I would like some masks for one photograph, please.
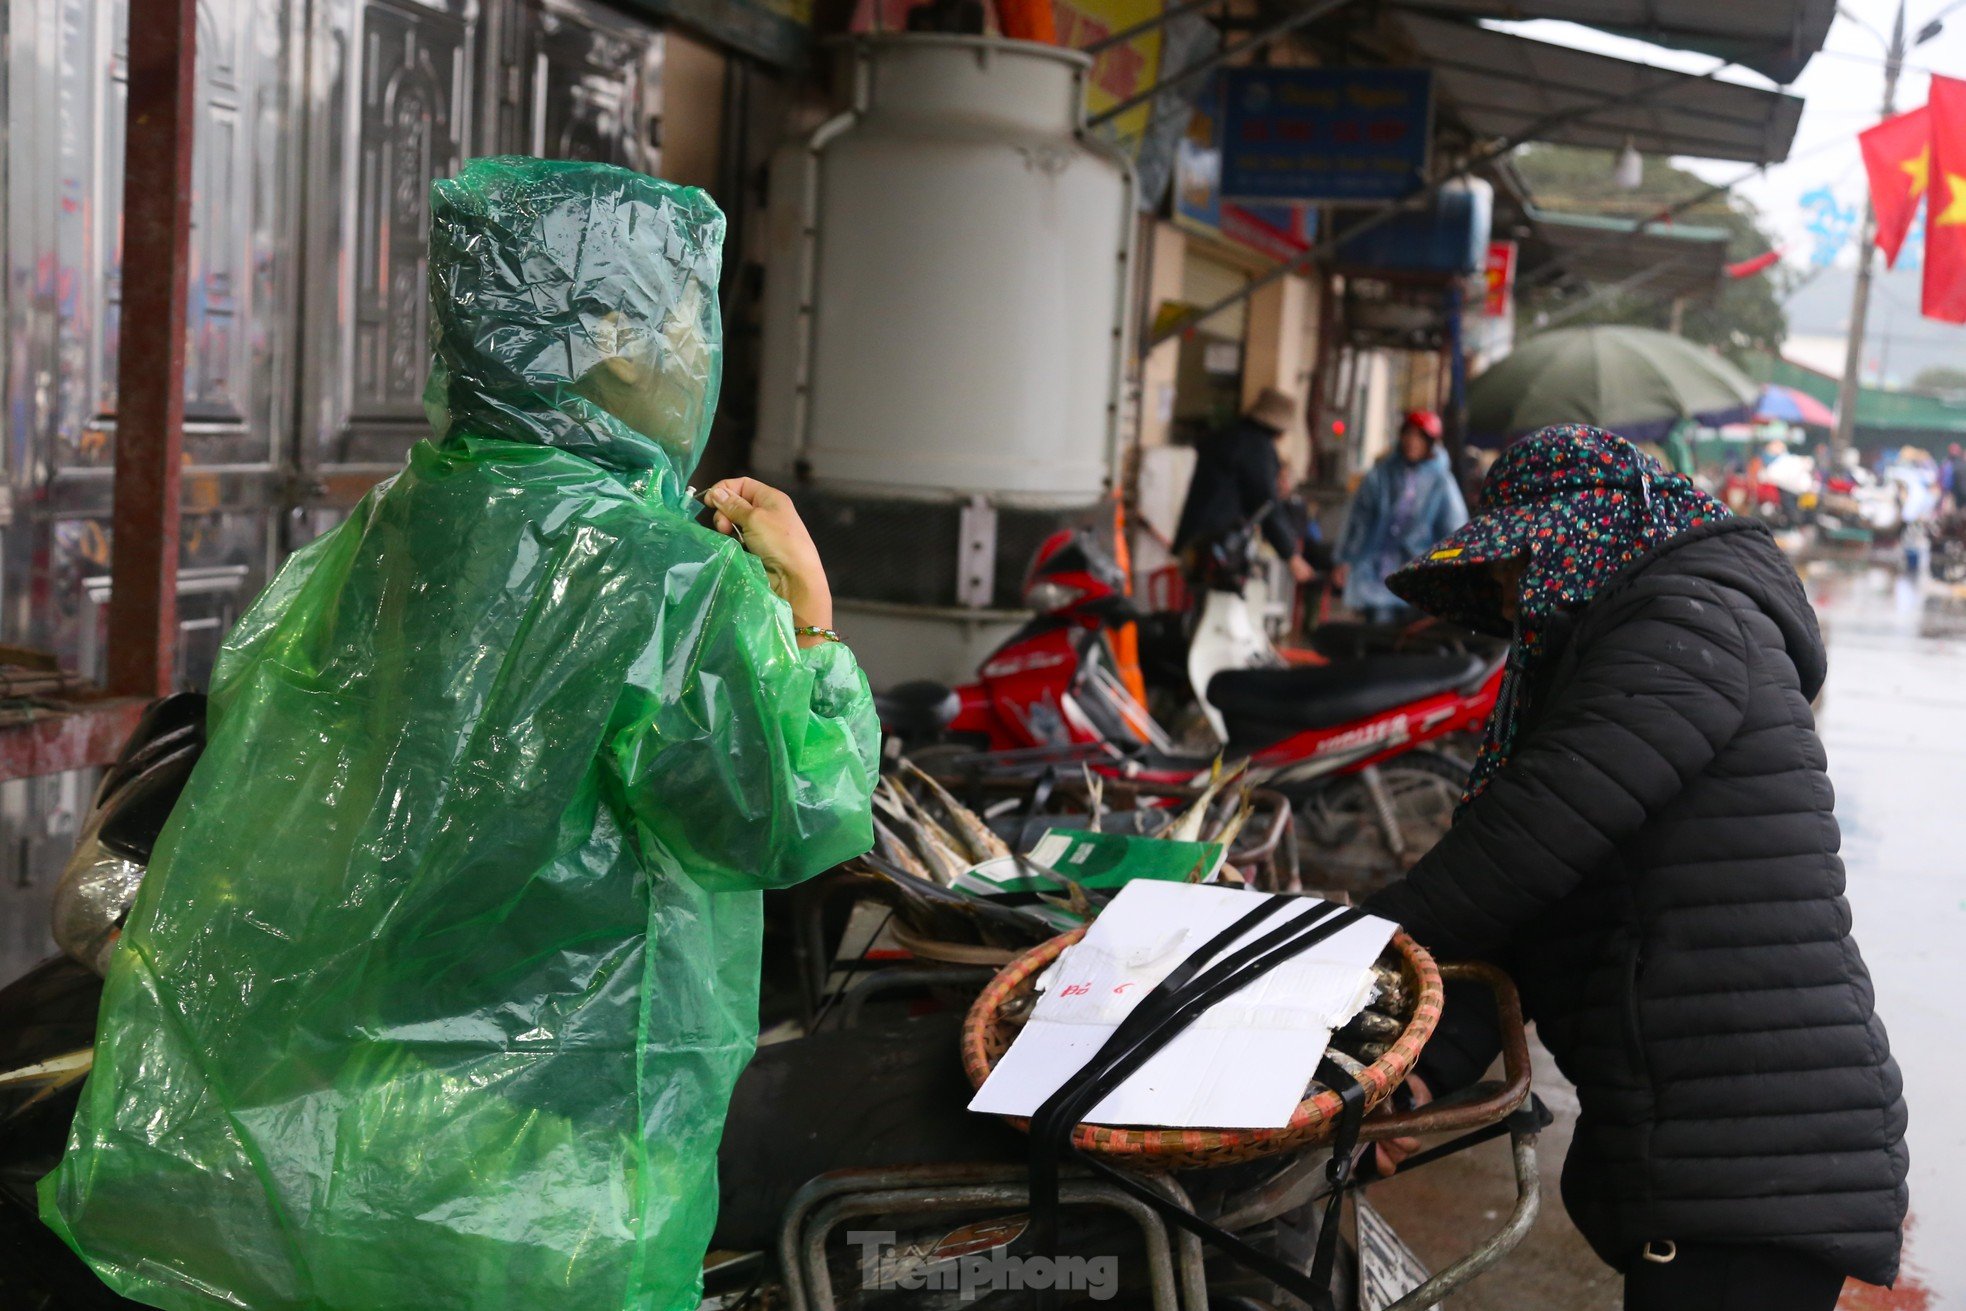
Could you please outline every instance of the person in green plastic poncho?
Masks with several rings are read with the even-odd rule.
[[[762,888],[790,885],[869,848],[877,731],[865,682],[844,645],[798,628],[828,628],[831,603],[809,539],[783,496],[745,479],[710,490],[727,537],[697,525],[684,483],[706,437],[719,383],[719,212],[703,193],[608,166],[490,158],[434,185],[430,277],[435,357],[427,404],[436,433],[341,526],[296,555],[238,625],[213,676],[210,744],[165,832],[108,974],[95,1064],[62,1166],[42,1184],[43,1217],[119,1292],[159,1307],[299,1311],[657,1311],[694,1306],[716,1206],[715,1154],[731,1087],[755,1047]]]

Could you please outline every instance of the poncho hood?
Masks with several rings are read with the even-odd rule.
[[[454,177],[433,183],[429,270],[434,358],[424,404],[439,441],[484,437],[555,447],[634,477],[650,473],[680,493],[706,443],[721,379],[721,326],[717,292],[724,218],[705,193],[614,166],[517,157],[473,159]]]

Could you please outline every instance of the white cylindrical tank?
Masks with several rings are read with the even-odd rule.
[[[753,456],[761,471],[829,492],[910,498],[982,495],[995,505],[1081,507],[1099,498],[1111,479],[1125,364],[1129,252],[1134,207],[1131,165],[1083,129],[1083,81],[1090,62],[1084,55],[1036,43],[932,33],[852,38],[842,49],[846,106],[809,138],[778,154],[772,176],[759,432]]]

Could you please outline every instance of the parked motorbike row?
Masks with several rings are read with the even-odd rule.
[[[1331,625],[1313,635],[1324,646],[1290,656],[1278,649],[1255,617],[1247,593],[1255,563],[1253,523],[1210,547],[1198,573],[1199,604],[1188,615],[1144,616],[1131,604],[1118,566],[1090,530],[1062,531],[1043,543],[1027,575],[1024,597],[1034,616],[981,662],[975,680],[952,690],[933,683],[907,683],[878,698],[888,739],[941,769],[959,772],[1026,774],[1063,767],[1158,784],[1190,784],[1202,778],[1218,756],[1245,764],[1250,780],[1290,799],[1319,888],[1366,892],[1402,872],[1444,833],[1467,776],[1470,739],[1486,721],[1500,686],[1505,645],[1427,620],[1408,626]],[[1109,635],[1127,623],[1146,630],[1142,666],[1150,685],[1147,707],[1122,682]],[[1148,707],[1187,711],[1190,732],[1177,736]]]
[[[1824,474],[1809,457],[1789,452],[1771,458],[1752,475],[1745,471],[1731,472],[1715,491],[1734,513],[1756,516],[1777,530],[1812,530],[1825,545],[1904,547],[1913,568],[1921,553],[1933,579],[1946,583],[1966,583],[1966,513],[1947,507],[1936,465],[1920,451],[1885,463],[1877,473],[1858,464]]]
[[[1085,1167],[1065,1171],[1057,1246],[1035,1251],[1028,1208],[1030,1144],[1017,1127],[965,1110],[973,1085],[961,1056],[987,984],[1056,935],[1060,918],[1095,915],[1105,896],[1068,880],[1025,905],[982,902],[957,886],[966,867],[1025,854],[1047,830],[1073,830],[1218,843],[1227,851],[1220,879],[1266,891],[1361,890],[1397,873],[1444,829],[1465,774],[1458,739],[1480,727],[1495,699],[1502,652],[1462,633],[1334,628],[1294,661],[1270,644],[1244,597],[1254,548],[1247,533],[1209,556],[1195,613],[1164,624],[1149,654],[1154,704],[1173,719],[1187,687],[1198,688],[1184,736],[1168,730],[1122,683],[1109,638],[1116,624],[1136,621],[1117,568],[1090,533],[1064,533],[1044,544],[1025,586],[1035,616],[958,689],[912,684],[880,699],[892,748],[878,797],[876,850],[804,886],[768,896],[760,1052],[737,1086],[720,1155],[721,1213],[705,1275],[705,1308],[1028,1305],[1014,1272],[1033,1255],[1088,1277],[1064,1295],[1179,1311],[1295,1305],[1276,1271],[1310,1271],[1334,1193],[1353,1195],[1356,1236],[1345,1236],[1322,1307],[1426,1307],[1494,1264],[1521,1239],[1537,1207],[1534,1141],[1543,1120],[1532,1097],[1519,1012],[1506,979],[1484,968],[1447,966],[1440,974],[1493,991],[1505,1031],[1505,1077],[1424,1109],[1389,1101],[1356,1132],[1361,1143],[1415,1132],[1461,1134],[1447,1148],[1509,1138],[1518,1200],[1503,1224],[1431,1278],[1359,1191],[1373,1176],[1330,1142],[1224,1138],[1207,1152],[1114,1158],[1179,1212],[1201,1218],[1247,1250],[1232,1260]],[[158,837],[204,745],[204,699],[181,695],[153,706],[104,778],[54,902],[55,934],[64,953],[0,991],[0,1304],[36,1311],[127,1309],[37,1218],[34,1185],[59,1159],[90,1062],[102,978]],[[1375,1002],[1332,1040],[1326,1059],[1362,1078],[1416,1023],[1417,958],[1382,957]]]

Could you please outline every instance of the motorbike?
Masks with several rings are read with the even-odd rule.
[[[1506,651],[1488,643],[1298,665],[1282,659],[1243,599],[1242,585],[1253,560],[1254,523],[1217,542],[1203,568],[1205,594],[1188,643],[1184,673],[1214,739],[1201,750],[1184,750],[1121,679],[1109,634],[1138,617],[1117,564],[1091,531],[1065,529],[1043,542],[1027,573],[1022,596],[1035,615],[983,660],[974,681],[953,689],[925,681],[902,685],[877,698],[886,731],[918,758],[933,758],[945,769],[993,772],[1072,768],[1146,781],[1186,783],[1205,777],[1218,757],[1246,762],[1249,782],[1284,793],[1297,808],[1301,837],[1319,855],[1319,886],[1367,892],[1401,873],[1444,834],[1466,778],[1467,763],[1441,749],[1456,736],[1480,731],[1498,695]]]
[[[1721,498],[1735,514],[1759,518],[1772,529],[1779,531],[1802,526],[1812,521],[1822,499],[1818,476],[1813,459],[1796,453],[1785,453],[1770,458],[1754,477],[1744,471],[1730,474],[1720,490]]]
[[[90,1063],[104,973],[155,843],[204,746],[205,697],[188,692],[149,706],[99,785],[53,900],[53,932],[61,953],[0,990],[0,1305],[30,1311],[120,1311],[139,1305],[115,1295],[39,1221],[35,1185],[59,1160]]]
[[[1955,511],[1937,518],[1931,523],[1928,534],[1928,566],[1934,581],[1950,584],[1966,583],[1966,512]]]
[[[773,1306],[813,1311],[1024,1306],[1027,1291],[978,1282],[1032,1257],[1027,1140],[1003,1122],[971,1115],[955,1038],[967,1001],[995,968],[978,965],[977,947],[915,940],[916,957],[862,973],[844,1002],[785,1041],[766,1040],[734,1092],[719,1163],[722,1181],[719,1224],[705,1265],[703,1311]],[[58,1163],[89,1067],[105,970],[158,837],[203,747],[204,699],[181,696],[153,706],[103,780],[57,894],[56,934],[63,953],[0,990],[0,1305],[25,1311],[134,1311],[38,1220],[34,1184]],[[1517,1199],[1505,1221],[1458,1259],[1430,1277],[1358,1190],[1373,1178],[1369,1169],[1351,1176],[1359,1240],[1340,1243],[1331,1306],[1344,1311],[1369,1305],[1418,1311],[1480,1275],[1520,1242],[1538,1208],[1535,1138],[1548,1119],[1529,1091],[1529,1063],[1519,1009],[1507,981],[1487,966],[1445,966],[1444,978],[1491,989],[1503,1024],[1504,1076],[1433,1104],[1369,1116],[1358,1135],[1361,1143],[1413,1133],[1461,1133],[1426,1156],[1508,1137]],[[1206,1254],[1196,1239],[1098,1176],[1067,1169],[1054,1271],[1066,1264],[1093,1277],[1089,1292],[1164,1311],[1285,1305],[1264,1278]],[[1331,1150],[1309,1147],[1228,1166],[1142,1176],[1163,1197],[1299,1272],[1329,1214]],[[930,890],[899,874],[879,882],[891,908],[937,914]],[[925,976],[955,1003],[926,1014],[868,1003],[878,993],[921,994]],[[1097,812],[1116,801],[1096,789],[1076,802]],[[818,900],[857,888],[810,887]]]

